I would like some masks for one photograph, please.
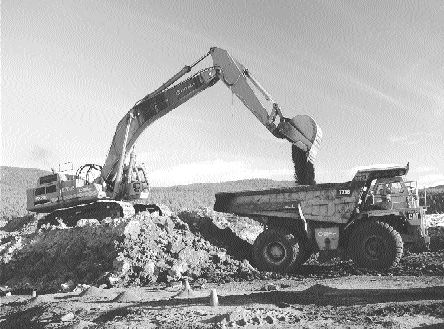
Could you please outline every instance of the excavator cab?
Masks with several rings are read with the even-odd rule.
[[[121,184],[123,184],[122,189],[125,194],[123,199],[132,201],[135,200],[144,200],[148,199],[150,187],[147,178],[146,172],[144,166],[135,165],[133,166],[126,166],[123,171],[122,182]]]

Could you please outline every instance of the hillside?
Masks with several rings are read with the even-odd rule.
[[[276,181],[268,179],[249,179],[244,180],[215,183],[199,183],[187,185],[182,185],[170,187],[153,187],[151,190],[151,196],[149,203],[159,203],[167,205],[174,211],[186,208],[193,209],[197,207],[212,207],[214,203],[214,195],[218,192],[229,192],[245,190],[254,190],[271,188],[276,187],[285,187],[292,186],[294,183],[290,181]],[[8,218],[14,216],[23,216],[27,214],[26,207],[26,189],[34,186],[38,177],[50,173],[39,169],[8,167],[2,166],[0,169],[0,193],[1,197],[0,218]],[[427,188],[427,195],[428,213],[444,213],[444,185]]]
[[[50,173],[39,169],[0,166],[0,218],[15,216],[23,216],[27,214],[26,207],[26,189],[35,186],[38,177]]]

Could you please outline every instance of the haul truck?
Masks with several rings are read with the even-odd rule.
[[[70,226],[75,225],[79,219],[88,218],[103,219],[107,217],[128,217],[139,211],[162,211],[160,206],[146,204],[149,190],[145,169],[136,163],[136,158],[133,147],[142,132],[154,122],[204,90],[221,81],[232,91],[253,114],[274,136],[290,141],[295,149],[299,150],[298,155],[304,160],[297,163],[300,168],[314,162],[322,136],[321,129],[309,115],[297,115],[291,119],[283,116],[281,108],[253,76],[249,70],[235,59],[224,49],[213,47],[210,51],[191,65],[187,65],[157,89],[136,103],[124,116],[118,124],[104,165],[88,164],[81,166],[74,175],[57,172],[39,178],[36,187],[27,190],[27,209],[33,212],[49,214],[39,221],[39,225],[48,224],[56,224],[60,219]],[[211,67],[203,69],[182,81],[178,81],[194,67],[209,55],[214,63]],[[129,163],[124,162],[129,157]]]
[[[330,254],[345,250],[357,266],[373,269],[387,269],[396,265],[402,256],[405,245],[426,246],[429,240],[424,222],[425,209],[419,205],[418,191],[414,182],[404,181],[403,177],[408,171],[408,165],[377,169],[359,170],[351,182],[341,183],[331,183],[254,191],[216,194],[214,210],[253,218],[262,223],[266,228],[256,239],[253,245],[253,257],[258,268],[264,270],[280,272],[290,271],[307,260],[313,252],[318,251],[324,254]]]

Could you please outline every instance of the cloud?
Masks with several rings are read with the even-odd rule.
[[[417,179],[418,185],[419,188],[426,187],[432,187],[440,185],[444,185],[444,174],[435,173],[431,174],[422,176]]]
[[[44,161],[48,159],[52,154],[52,153],[50,150],[39,145],[35,145],[30,154],[32,160],[39,161]]]
[[[418,166],[420,167],[415,167],[410,169],[409,172],[409,174],[414,174],[416,175],[421,174],[428,173],[437,169],[436,167],[426,166]]]
[[[218,182],[254,178],[285,179],[287,180],[292,178],[293,173],[291,169],[279,168],[270,170],[266,169],[253,169],[248,163],[241,161],[234,161],[215,160],[211,161],[205,161],[182,164],[172,167],[153,171],[148,175],[152,186],[167,186],[188,184],[200,182],[201,183]]]

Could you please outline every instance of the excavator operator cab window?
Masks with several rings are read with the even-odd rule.
[[[36,188],[34,192],[36,197],[37,196],[47,193],[46,192],[45,187],[38,187],[40,188]]]

